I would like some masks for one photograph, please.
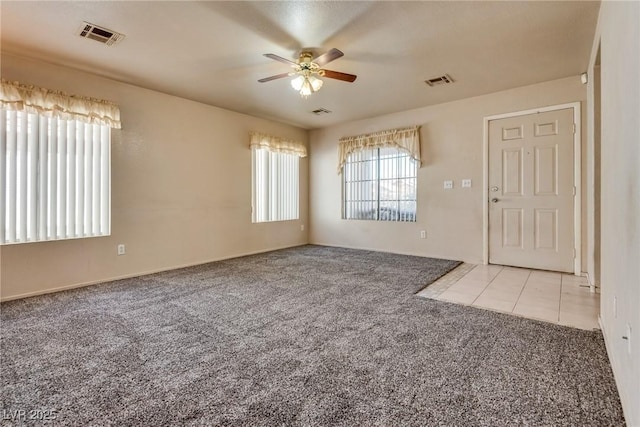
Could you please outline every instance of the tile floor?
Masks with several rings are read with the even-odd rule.
[[[591,293],[586,278],[562,273],[494,265],[475,265],[464,263],[417,294],[419,296],[472,306],[583,329],[599,329],[598,321],[600,297],[598,293]]]

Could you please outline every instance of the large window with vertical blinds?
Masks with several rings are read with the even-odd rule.
[[[342,174],[342,219],[348,219],[411,222],[415,222],[417,215],[417,180],[418,170],[421,164],[419,130],[418,126],[409,128],[387,130],[369,134],[340,138],[338,149],[338,172]]]
[[[294,220],[299,219],[299,158],[306,156],[306,148],[300,143],[285,140],[275,137],[253,132],[251,141],[252,161],[252,221],[255,223],[275,221]]]
[[[28,109],[32,88],[17,87],[28,91],[19,103],[15,100],[19,94],[4,87],[0,112],[0,245],[110,235],[110,148],[111,126],[82,113],[79,120],[72,114],[53,114],[49,111],[40,112],[42,105]]]

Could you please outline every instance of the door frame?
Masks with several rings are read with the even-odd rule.
[[[483,117],[483,235],[483,262],[485,265],[489,264],[489,125],[490,121],[552,111],[567,109],[573,109],[573,117],[575,125],[574,140],[574,175],[573,184],[575,188],[574,203],[574,275],[582,275],[582,270],[581,265],[582,261],[581,240],[581,220],[582,216],[581,207],[581,180],[582,176],[581,165],[581,102],[568,103],[538,108]]]

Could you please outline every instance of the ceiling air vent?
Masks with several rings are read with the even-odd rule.
[[[429,79],[424,82],[431,87],[443,84],[446,84],[453,83],[453,79],[447,74],[445,74],[445,75]]]
[[[316,115],[329,114],[331,113],[331,111],[324,108],[318,108],[320,109],[313,110],[312,113]]]
[[[125,35],[84,21],[77,34],[82,37],[94,40],[107,45],[112,46],[124,39]]]

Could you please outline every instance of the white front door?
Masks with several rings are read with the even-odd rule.
[[[574,272],[574,199],[573,164],[574,160],[573,145],[574,132],[573,109],[565,109],[494,120],[489,121],[489,263],[566,272]]]

